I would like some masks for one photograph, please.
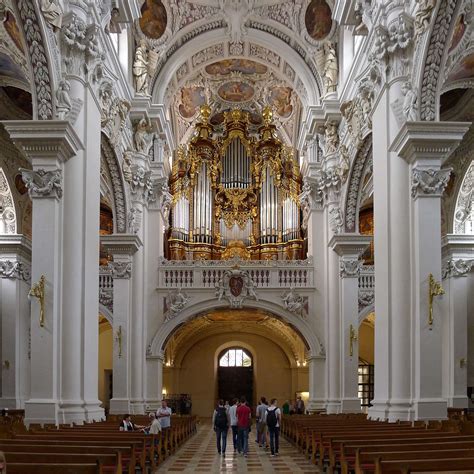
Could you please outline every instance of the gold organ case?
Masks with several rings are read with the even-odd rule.
[[[211,109],[205,104],[201,109],[200,118],[195,127],[195,132],[187,147],[179,147],[173,162],[170,188],[173,199],[170,228],[167,241],[167,257],[172,260],[229,259],[237,256],[243,259],[264,260],[274,259],[287,260],[304,258],[305,246],[300,227],[301,212],[298,197],[301,191],[301,178],[298,163],[291,148],[284,145],[278,137],[271,108],[263,108],[263,125],[252,131],[248,112],[236,109],[224,113],[223,125],[219,131],[210,123]]]

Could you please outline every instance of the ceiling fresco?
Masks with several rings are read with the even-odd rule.
[[[255,90],[252,86],[245,82],[237,81],[231,81],[233,82],[228,82],[219,87],[217,93],[222,100],[226,102],[234,103],[247,102],[251,100],[255,94]]]
[[[141,30],[144,34],[147,37],[155,40],[161,38],[165,31],[167,26],[167,14],[166,9],[161,0],[146,0],[141,9],[142,14],[139,20],[139,25]]]
[[[311,0],[305,12],[305,24],[308,35],[313,40],[320,41],[326,38],[330,33],[332,28],[331,9],[325,0]]]
[[[240,73],[244,75],[253,75],[264,74],[268,72],[268,67],[251,60],[245,59],[227,59],[225,60],[217,61],[205,67],[205,72],[212,76],[227,76],[233,73]]]

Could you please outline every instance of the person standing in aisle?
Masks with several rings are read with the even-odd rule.
[[[279,454],[279,437],[281,422],[281,412],[277,405],[277,400],[272,398],[270,407],[267,408],[266,413],[265,421],[269,432],[270,437],[270,441],[271,457],[278,456]]]

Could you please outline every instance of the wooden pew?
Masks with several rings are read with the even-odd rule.
[[[439,472],[474,471],[474,457],[470,458],[448,458],[432,460],[434,459],[400,460],[389,460],[377,459],[375,473],[378,474],[406,474],[418,472],[427,472],[432,471]]]
[[[34,474],[59,474],[101,474],[100,466],[96,464],[76,464],[72,463],[54,464],[47,464],[35,463],[33,472],[31,464],[23,463],[9,463],[7,467],[8,474]]]

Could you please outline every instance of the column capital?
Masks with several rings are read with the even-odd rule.
[[[367,249],[371,242],[372,236],[353,233],[348,233],[344,234],[337,234],[332,237],[328,245],[332,249],[341,257],[344,259],[356,259]]]
[[[390,146],[390,151],[395,152],[410,164],[418,163],[428,165],[438,165],[439,168],[445,159],[447,159],[460,142],[470,126],[471,122],[432,122],[420,121],[418,122],[406,122],[400,130]]]
[[[12,120],[2,122],[6,130],[17,147],[22,151],[29,161],[33,163],[33,159],[38,160],[49,160],[54,159],[60,162],[65,162],[84,148],[82,143],[69,121],[62,121],[54,120],[50,121]]]
[[[142,242],[138,235],[134,234],[114,234],[110,235],[106,235],[100,236],[100,242],[112,256],[119,255],[126,255],[131,256],[138,251],[138,249],[142,246]]]

